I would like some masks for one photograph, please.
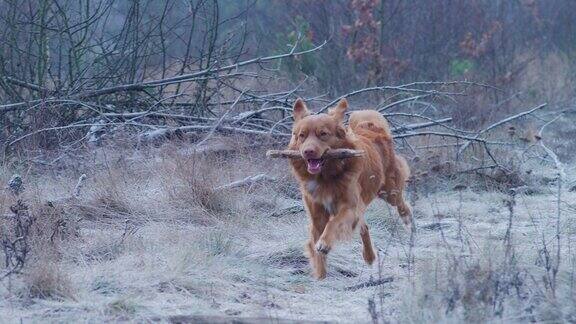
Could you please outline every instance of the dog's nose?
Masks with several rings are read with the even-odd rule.
[[[304,157],[307,158],[314,158],[315,152],[313,149],[305,149],[303,152]]]

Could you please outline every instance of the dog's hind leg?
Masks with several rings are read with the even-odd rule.
[[[413,232],[415,231],[415,225],[412,218],[412,213],[410,205],[404,199],[402,190],[390,190],[390,193],[383,190],[380,190],[379,194],[378,192],[379,197],[387,201],[391,205],[397,208],[397,210],[403,223],[407,229]]]
[[[360,227],[360,234],[363,245],[363,250],[362,254],[364,259],[367,264],[371,265],[374,261],[376,257],[375,254],[372,244],[368,226],[364,223],[362,223]]]

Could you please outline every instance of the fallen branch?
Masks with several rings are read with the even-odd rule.
[[[271,217],[280,217],[292,214],[295,214],[300,213],[305,211],[304,207],[301,205],[296,205],[298,206],[293,206],[274,212],[271,215]]]
[[[247,186],[251,186],[259,182],[268,182],[275,181],[276,179],[265,174],[257,174],[259,175],[251,176],[247,177],[241,180],[235,181],[231,183],[224,185],[216,187],[215,190],[220,190],[229,189]]]
[[[495,123],[489,126],[478,132],[476,136],[475,135],[476,140],[479,136],[499,126],[512,121],[519,118],[530,114],[534,112],[547,106],[547,102],[531,109],[512,116],[510,116]],[[472,141],[467,141],[469,142],[464,143],[460,150],[459,151],[460,154],[465,151],[467,147],[471,144]]]
[[[447,137],[465,140],[477,142],[485,144],[498,145],[510,145],[510,143],[504,142],[500,142],[488,141],[484,139],[476,137],[469,136],[456,134],[453,133],[435,132],[430,131],[428,132],[409,133],[393,135],[394,139],[405,138],[420,136],[432,136]]]
[[[437,125],[442,125],[440,124],[451,122],[453,118],[447,117],[449,118],[445,118],[437,120],[433,120],[429,122],[414,124],[397,127],[393,129],[392,128],[392,132],[397,133],[401,133],[410,130],[414,130],[418,129],[425,128]]]
[[[432,95],[430,94],[426,94],[424,95],[419,95],[403,99],[393,102],[382,107],[377,109],[378,112],[383,112],[389,109],[398,105],[404,104],[404,103],[417,100],[426,98]]]
[[[341,159],[346,158],[361,157],[365,155],[365,152],[360,150],[344,149],[334,149],[326,152],[323,156],[324,159]],[[270,150],[266,152],[266,156],[270,158],[281,158],[298,159],[302,159],[300,152],[295,150]]]
[[[387,278],[383,278],[376,280],[374,280],[370,279],[369,281],[359,284],[353,286],[345,287],[344,290],[347,291],[355,291],[361,289],[380,285],[394,281],[394,277],[385,277]]]

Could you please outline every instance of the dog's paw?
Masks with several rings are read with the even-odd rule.
[[[402,222],[406,230],[411,233],[415,233],[416,231],[416,225],[415,225],[413,217],[410,215],[406,216],[401,217]]]
[[[362,254],[365,261],[368,265],[372,265],[376,258],[374,251],[371,249],[369,250],[363,250],[363,252]]]
[[[325,241],[321,240],[320,240],[316,243],[315,247],[316,251],[323,254],[328,254],[331,248]]]
[[[408,220],[404,222],[404,225],[407,231],[412,234],[416,234],[417,232],[416,224],[415,223],[411,216],[410,218],[405,218]]]
[[[322,269],[316,269],[314,272],[313,276],[318,280],[322,280],[326,278],[326,269],[324,268],[320,268]]]

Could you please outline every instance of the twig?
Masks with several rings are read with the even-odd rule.
[[[86,174],[82,174],[79,178],[77,183],[75,187],[72,195],[74,198],[78,198],[84,185],[85,181],[87,177]]]
[[[222,123],[223,121],[227,116],[234,108],[238,102],[242,97],[244,95],[245,91],[243,91],[237,98],[227,111],[226,111],[214,125],[214,126],[209,132],[203,140],[196,144],[197,147],[202,145],[203,144],[212,137],[215,132]]]
[[[564,166],[555,153],[545,145],[543,140],[539,140],[539,144],[553,160],[557,173],[557,186],[558,188],[556,200],[557,209],[555,226],[556,228],[556,259],[551,268],[552,276],[550,284],[554,298],[556,295],[557,276],[561,262],[561,196],[563,180],[566,176]],[[542,134],[545,128],[560,118],[563,115],[561,114],[556,117],[545,124],[540,129],[538,134],[542,139]]]
[[[565,176],[564,166],[555,153],[545,145],[543,140],[539,140],[539,144],[546,152],[552,159],[558,172],[559,177],[564,178]],[[540,138],[543,138],[542,134],[543,134],[544,129],[551,124],[559,119],[562,115],[563,114],[561,114],[556,117],[545,124],[541,127],[538,134]]]

